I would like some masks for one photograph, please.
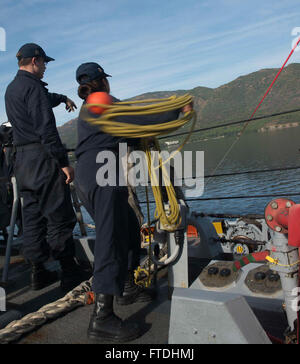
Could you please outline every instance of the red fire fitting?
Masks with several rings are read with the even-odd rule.
[[[272,201],[266,206],[265,211],[265,219],[268,226],[272,229],[280,233],[288,233],[288,245],[291,246],[298,247],[300,257],[300,204],[296,204],[292,201],[287,199],[277,199]],[[300,336],[299,332],[300,324],[299,326],[300,319],[298,310],[297,315],[297,344],[299,344],[299,338]],[[299,266],[298,279],[300,279],[300,268]],[[300,283],[298,280],[298,287],[300,287]]]
[[[291,207],[289,213],[288,235],[288,244],[291,246],[300,247],[300,204],[296,204]]]
[[[296,204],[292,200],[280,198],[271,201],[265,208],[265,219],[268,226],[273,230],[280,233],[288,234],[288,244],[296,247],[300,247],[300,204]]]

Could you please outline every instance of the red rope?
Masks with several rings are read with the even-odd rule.
[[[297,47],[300,43],[300,37],[294,46],[286,60],[279,71],[278,72],[275,77],[268,89],[261,100],[252,114],[250,118],[251,119],[252,119],[257,111],[260,107],[263,102],[270,91],[287,63],[291,57]],[[247,122],[244,126],[240,134],[242,134],[245,128],[248,126],[249,122]]]
[[[259,108],[266,97],[276,81],[283,69],[287,63],[297,47],[300,42],[300,38],[299,38],[289,55],[288,57],[281,68],[277,74],[275,78],[269,87],[267,91],[260,102],[251,116],[250,119],[252,119],[256,112]]]
[[[299,38],[289,55],[288,57],[279,71],[274,79],[266,92],[254,111],[251,116],[248,122],[245,123],[243,127],[235,141],[231,144],[230,148],[227,151],[223,156],[223,157],[216,167],[212,173],[213,175],[216,171],[224,161],[237,142],[241,137],[245,130],[249,124],[249,122],[253,120],[253,117],[261,105],[271,89],[288,61],[294,52],[296,48],[299,44],[300,42],[300,38]]]

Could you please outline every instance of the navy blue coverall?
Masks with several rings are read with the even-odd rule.
[[[23,199],[23,255],[33,263],[44,263],[52,252],[53,259],[58,259],[74,255],[74,244],[72,233],[77,220],[72,205],[69,187],[65,182],[65,175],[61,169],[69,165],[67,153],[62,143],[58,133],[52,108],[67,100],[66,96],[48,92],[47,85],[30,72],[19,70],[16,76],[6,89],[5,99],[7,116],[13,127],[13,142],[16,149],[15,164],[15,174],[20,194]]]
[[[127,186],[98,186],[96,179],[96,174],[102,164],[96,163],[96,155],[102,151],[112,151],[116,157],[117,175],[116,181],[119,181],[118,174],[122,172],[118,170],[118,164],[119,143],[126,143],[133,146],[137,145],[138,139],[126,139],[112,136],[103,132],[97,127],[85,122],[79,115],[78,122],[78,144],[76,150],[77,162],[75,176],[75,183],[79,197],[89,213],[95,222],[96,230],[96,238],[94,254],[93,292],[98,293],[118,296],[122,296],[128,271],[133,271],[138,267],[140,258],[140,240],[139,223],[133,210],[128,202],[128,191]],[[129,122],[139,124],[160,123],[177,119],[181,110],[160,114],[138,117],[123,117],[116,120],[122,122]],[[120,101],[114,98],[114,102]]]

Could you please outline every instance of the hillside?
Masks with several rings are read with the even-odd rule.
[[[75,118],[62,125],[61,127],[58,127],[58,130],[61,137],[63,143],[69,148],[73,148],[76,146],[77,138],[77,118]]]
[[[240,77],[229,83],[214,89],[203,87],[199,87],[189,90],[163,91],[147,93],[137,96],[133,99],[163,98],[168,97],[174,94],[181,95],[187,93],[191,94],[194,98],[194,106],[198,116],[197,124],[196,128],[249,118],[266,91],[279,69],[262,69],[262,70]],[[258,112],[255,116],[270,114],[292,109],[299,108],[300,102],[300,64],[294,63],[285,68]],[[247,129],[249,131],[262,131],[275,129],[274,125],[290,123],[292,125],[300,120],[299,112],[288,115],[256,122],[250,124]],[[77,138],[76,129],[76,119],[73,119],[62,126],[58,128],[63,141],[69,148],[75,147]],[[230,127],[214,130],[204,134],[209,137],[225,134],[236,133],[240,127]],[[196,140],[204,136],[196,132],[192,139]]]

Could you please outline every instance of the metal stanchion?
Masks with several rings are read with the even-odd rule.
[[[75,187],[72,182],[71,186],[70,184],[70,189],[73,202],[73,205],[76,212],[77,221],[79,225],[82,237],[86,237],[87,235],[86,229],[85,228],[85,224],[83,218],[83,216],[81,210],[81,204],[79,201]]]
[[[6,284],[8,280],[8,271],[10,263],[11,253],[14,235],[14,231],[15,227],[17,214],[20,201],[19,196],[19,194],[17,186],[16,178],[13,176],[11,179],[12,184],[13,188],[13,197],[14,195],[13,204],[11,217],[10,224],[9,235],[8,235],[6,251],[5,260],[2,276],[2,284]]]

